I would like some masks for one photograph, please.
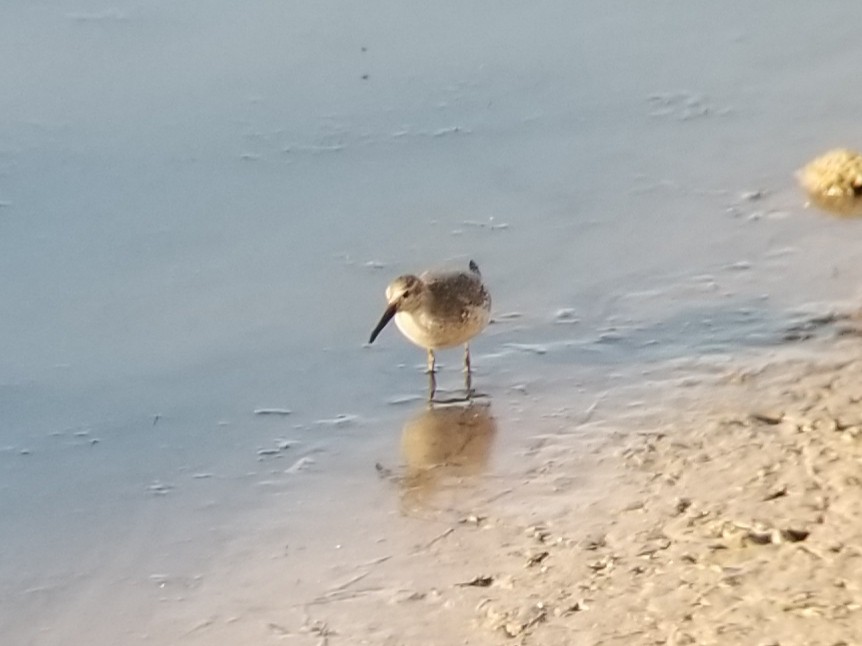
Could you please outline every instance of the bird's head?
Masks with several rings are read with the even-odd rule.
[[[392,281],[386,289],[387,306],[380,320],[371,335],[369,343],[373,343],[381,331],[398,312],[408,312],[415,311],[421,304],[424,291],[424,283],[415,275],[403,275]]]

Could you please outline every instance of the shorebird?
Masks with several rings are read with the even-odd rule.
[[[369,343],[373,343],[384,327],[394,318],[397,326],[404,336],[416,345],[427,350],[427,370],[431,385],[429,398],[433,399],[436,388],[435,350],[464,345],[464,366],[467,397],[472,395],[472,378],[469,341],[486,327],[490,317],[491,297],[483,283],[478,266],[471,259],[468,271],[436,272],[425,272],[420,275],[403,275],[391,282],[386,289],[387,306],[379,322],[371,334]]]

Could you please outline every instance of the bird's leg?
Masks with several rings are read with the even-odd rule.
[[[436,390],[436,379],[435,356],[432,349],[427,349],[427,369],[426,371],[429,376],[429,401],[433,400]]]
[[[468,399],[472,396],[472,377],[471,362],[469,344],[465,344],[465,350],[464,359],[465,365],[464,369],[465,377],[465,387],[466,395]]]

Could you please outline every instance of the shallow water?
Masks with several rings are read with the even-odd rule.
[[[821,151],[839,144],[858,148],[859,87],[849,62],[862,54],[850,0],[790,7],[783,3],[660,2],[642,6],[551,1],[520,7],[489,3],[284,3],[52,2],[36,5],[18,0],[0,7],[0,193],[0,503],[0,624],[15,643],[108,643],[151,635],[167,644],[190,626],[158,617],[159,596],[177,585],[192,597],[202,581],[232,581],[215,575],[235,544],[247,545],[243,558],[261,561],[253,546],[285,541],[319,558],[354,535],[353,558],[362,559],[380,537],[413,531],[396,478],[411,467],[398,438],[424,410],[423,354],[388,328],[372,348],[363,345],[382,309],[385,284],[398,273],[476,259],[492,289],[496,321],[475,345],[476,384],[489,398],[494,424],[475,474],[453,474],[465,487],[517,473],[517,457],[535,434],[576,425],[593,403],[678,361],[776,348],[795,322],[856,297],[859,225],[804,210],[791,173]],[[331,576],[306,558],[296,604]],[[442,354],[441,388],[458,388],[458,352]],[[433,509],[465,493],[444,486]],[[228,615],[255,596],[250,592],[222,609]]]

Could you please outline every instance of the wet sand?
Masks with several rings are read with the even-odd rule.
[[[533,428],[542,427],[493,478],[482,477],[493,458],[497,422],[490,404],[420,406],[404,422],[397,462],[375,464],[381,493],[358,510],[352,508],[361,493],[350,489],[328,502],[327,513],[350,515],[356,530],[338,535],[319,506],[305,511],[302,526],[343,542],[332,545],[305,543],[286,518],[254,518],[253,532],[222,545],[219,565],[188,574],[153,574],[142,606],[159,603],[151,615],[129,610],[127,637],[157,643],[209,644],[215,639],[240,643],[353,644],[775,644],[832,646],[862,639],[862,535],[859,530],[862,411],[860,343],[862,319],[853,311],[811,319],[774,351],[742,360],[715,358],[679,361],[667,371],[668,380],[611,391],[588,407],[561,410]],[[82,628],[78,614],[52,626],[52,632],[65,628],[98,642],[118,632],[101,621]],[[101,606],[112,614],[126,605],[101,594]],[[391,493],[398,505],[382,514],[374,507],[388,502]]]
[[[281,604],[296,564],[287,554],[245,577],[262,583],[256,607],[235,618],[217,613],[196,626],[189,616],[187,643],[207,643],[213,636],[304,644],[758,644],[821,645],[851,644],[862,638],[862,540],[858,520],[861,508],[859,465],[862,459],[861,320],[853,313],[810,323],[828,338],[789,346],[757,361],[693,362],[676,368],[687,375],[661,391],[633,387],[618,401],[588,411],[578,427],[584,435],[558,430],[539,435],[520,457],[516,475],[476,489],[468,480],[483,468],[494,425],[485,407],[430,409],[409,421],[402,435],[405,469],[380,475],[401,492],[401,513],[417,521],[409,537],[394,531],[378,544],[375,557],[327,567],[328,579],[300,604]]]

